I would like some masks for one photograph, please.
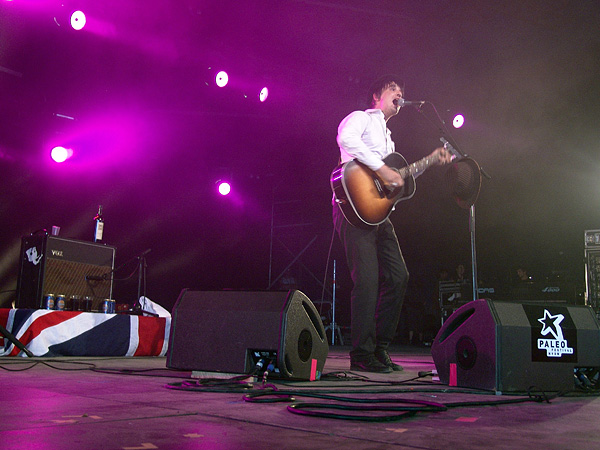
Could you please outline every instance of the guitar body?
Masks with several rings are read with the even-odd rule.
[[[408,199],[414,195],[416,188],[415,178],[412,174],[404,179],[405,183],[402,187],[391,190],[386,188],[375,172],[356,160],[352,160],[338,166],[332,173],[330,182],[335,198],[348,222],[357,227],[366,227],[378,225],[386,220],[394,209],[395,205],[400,201]],[[392,153],[383,159],[385,164],[398,170],[408,167],[407,161],[398,153]]]

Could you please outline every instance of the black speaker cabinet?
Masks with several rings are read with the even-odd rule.
[[[192,291],[184,289],[177,300],[173,310],[166,367],[187,370],[243,374],[251,371],[260,359],[272,360],[275,366],[274,376],[293,379],[312,380],[320,378],[328,352],[326,334],[318,312],[307,296],[300,291]]]
[[[548,391],[569,391],[574,389],[574,368],[579,367],[600,367],[600,333],[598,323],[592,309],[585,306],[476,300],[463,305],[448,318],[438,333],[432,345],[432,356],[441,382],[449,385],[507,392],[525,392],[531,387]]]
[[[82,298],[87,296],[92,297],[92,310],[97,309],[97,305],[104,299],[112,297],[112,276],[111,272],[114,267],[115,248],[106,245],[83,241],[61,238],[44,234],[27,236],[23,237],[21,243],[20,262],[17,285],[17,293],[16,308],[42,309],[43,297],[48,294],[65,295],[68,301],[74,295]],[[86,276],[93,276],[97,277],[107,274],[107,280],[86,280]]]

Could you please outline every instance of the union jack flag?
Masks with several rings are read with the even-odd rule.
[[[171,321],[169,317],[150,317],[131,315],[92,313],[73,311],[34,310],[28,309],[0,309],[0,323],[24,345],[35,356],[47,357],[52,356],[164,356],[167,350]],[[9,340],[5,338],[4,344],[0,349],[0,356],[27,356]]]

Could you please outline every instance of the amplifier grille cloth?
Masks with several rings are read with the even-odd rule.
[[[97,310],[102,300],[110,297],[110,279],[101,281],[86,280],[85,276],[101,276],[111,271],[111,266],[100,266],[78,262],[59,260],[48,258],[46,262],[46,275],[44,289],[44,294],[51,293],[55,295],[64,294],[68,300],[73,294],[82,297],[88,296],[93,297],[92,310]]]

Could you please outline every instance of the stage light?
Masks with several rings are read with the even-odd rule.
[[[73,153],[72,149],[67,149],[61,146],[56,146],[58,147],[54,147],[51,151],[51,157],[55,162],[60,163],[64,162],[65,161],[70,158],[73,154]]]
[[[263,87],[260,92],[259,94],[259,98],[260,102],[263,102],[267,100],[269,93],[269,92],[267,87]]]
[[[228,74],[224,71],[219,71],[216,76],[215,81],[218,87],[223,87],[227,85],[228,81]]]
[[[231,186],[228,182],[224,182],[220,180],[217,182],[218,186],[218,191],[221,195],[225,196],[229,194],[231,191]]]
[[[72,13],[70,20],[71,25],[73,29],[78,31],[84,28],[84,27],[86,23],[86,17],[85,15],[82,11],[78,10]]]
[[[453,125],[455,128],[459,128],[463,126],[465,120],[463,115],[459,114],[455,116],[453,120]]]

